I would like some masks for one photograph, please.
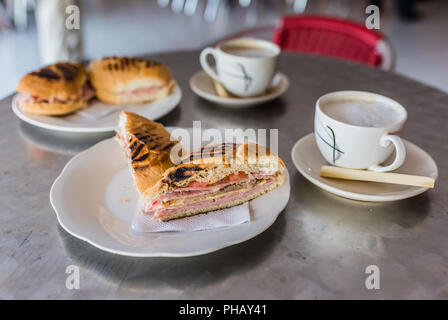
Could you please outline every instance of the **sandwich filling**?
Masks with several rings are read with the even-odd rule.
[[[144,95],[148,95],[156,93],[161,90],[162,90],[168,86],[169,85],[156,85],[152,86],[146,87],[141,87],[136,89],[130,90],[123,90],[118,92],[118,94],[125,95],[134,95],[139,96]]]
[[[162,219],[166,217],[191,210],[205,210],[208,208],[214,208],[221,205],[230,204],[235,201],[242,199],[249,199],[264,192],[277,182],[277,178],[275,174],[249,173],[240,170],[239,172],[230,174],[217,182],[209,184],[210,183],[199,181],[191,181],[187,186],[174,189],[160,196],[160,198],[144,205],[143,213],[152,215],[153,219]]]
[[[38,103],[58,103],[60,104],[69,103],[81,100],[86,102],[93,98],[95,96],[95,92],[93,90],[89,85],[90,84],[85,83],[83,86],[82,90],[82,94],[79,98],[75,99],[71,98],[64,100],[59,99],[55,97],[51,97],[50,99],[43,99],[33,95],[25,93],[19,93],[19,94],[17,98],[19,103],[25,103],[29,104]]]

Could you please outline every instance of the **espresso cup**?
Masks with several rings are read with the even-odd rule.
[[[235,95],[242,97],[248,97],[262,94],[270,85],[276,70],[277,59],[281,51],[277,45],[269,41],[257,39],[244,38],[231,40],[219,45],[215,48],[209,47],[203,50],[200,55],[200,62],[203,69],[210,77],[222,83],[226,90]],[[207,60],[208,54],[214,57],[216,65],[216,71],[210,66]]]
[[[359,91],[340,91],[327,94],[319,98],[316,103],[314,127],[315,138],[318,147],[324,158],[332,165],[355,169],[366,169],[379,172],[391,171],[400,167],[404,162],[406,155],[406,149],[398,133],[402,130],[407,118],[407,113],[404,107],[397,102],[384,96],[372,93]],[[381,165],[396,149],[394,162],[386,166]]]

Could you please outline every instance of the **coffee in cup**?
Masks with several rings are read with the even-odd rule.
[[[241,45],[234,45],[230,44],[222,47],[222,51],[229,54],[237,56],[252,58],[270,58],[276,56],[276,51],[267,48]]]
[[[352,125],[364,127],[387,127],[392,125],[402,118],[402,113],[392,106],[383,102],[373,102],[358,100],[352,100],[348,99],[346,100],[334,100],[321,105],[322,111],[330,117],[341,122]]]

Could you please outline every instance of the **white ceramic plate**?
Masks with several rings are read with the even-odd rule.
[[[279,73],[274,76],[271,86],[265,94],[256,97],[244,98],[225,98],[217,96],[214,89],[212,81],[208,75],[202,70],[193,75],[190,80],[190,87],[196,94],[205,99],[214,103],[215,103],[232,108],[241,108],[258,105],[274,99],[282,95],[289,87],[289,81],[285,74]]]
[[[304,177],[317,186],[327,191],[343,197],[356,200],[380,202],[400,200],[412,197],[425,192],[427,188],[402,185],[372,182],[353,181],[337,179],[323,178],[320,175],[321,165],[329,165],[321,154],[317,147],[313,132],[300,139],[294,146],[291,153],[292,159],[294,164],[298,170]],[[438,170],[435,161],[427,153],[417,146],[403,139],[406,149],[406,159],[403,165],[392,172],[399,173],[427,176],[437,178],[438,174]]]
[[[40,149],[51,152],[69,155],[73,156],[86,149],[98,142],[112,137],[115,134],[111,132],[87,133],[79,133],[48,130],[37,127],[21,121],[19,128],[19,134],[30,146],[34,146]]]
[[[47,129],[60,131],[73,132],[103,132],[114,131],[116,126],[118,113],[122,110],[133,112],[153,120],[158,119],[172,111],[180,102],[183,93],[177,83],[171,94],[165,98],[145,104],[129,106],[118,106],[108,105],[96,100],[92,101],[88,108],[104,108],[104,105],[117,111],[95,119],[88,118],[76,112],[66,116],[60,116],[56,117],[50,116],[44,116],[27,114],[21,111],[16,100],[17,94],[13,99],[12,104],[12,108],[14,112],[20,119],[33,125]]]
[[[91,148],[79,154],[70,160],[52,186],[50,193],[50,200],[55,211],[60,225],[69,233],[103,250],[122,255],[144,257],[162,256],[167,257],[183,257],[204,254],[251,239],[271,226],[288,202],[290,190],[289,175],[285,168],[285,183],[280,187],[250,202],[251,216],[251,222],[235,226],[203,231],[185,233],[177,232],[151,233],[133,233],[131,229],[131,219],[137,207],[138,196],[133,186],[133,181],[128,169],[125,157],[117,142],[112,139],[107,139],[95,145]]]

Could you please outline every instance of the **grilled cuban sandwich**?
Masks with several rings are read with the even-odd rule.
[[[95,90],[97,97],[102,101],[111,104],[135,104],[157,100],[162,98],[170,94],[173,88],[175,83],[168,68],[160,63],[150,60],[128,57],[108,57],[92,61],[89,65],[90,80]]]
[[[88,101],[95,95],[88,83],[87,74],[85,69],[81,64],[74,62],[60,62],[55,64],[46,66],[33,72],[27,74],[20,80],[16,90],[20,93],[16,98],[20,108],[23,112],[34,114],[55,116],[68,114],[80,109],[85,109],[88,105]]]
[[[156,220],[166,221],[235,206],[255,198],[280,186],[284,180],[284,163],[278,156],[271,153],[268,149],[256,144],[250,143],[243,144],[225,143],[206,147],[193,152],[177,165],[173,165],[170,159],[170,151],[178,142],[173,140],[161,125],[130,113],[123,112],[120,117],[118,135],[121,144],[127,155],[136,186],[140,194],[140,198],[143,208],[142,212],[150,215]],[[147,163],[144,167],[137,160],[145,155]],[[131,123],[137,119],[142,125],[135,126]],[[158,143],[153,145],[151,140],[157,138]],[[149,159],[154,158],[152,167]]]

